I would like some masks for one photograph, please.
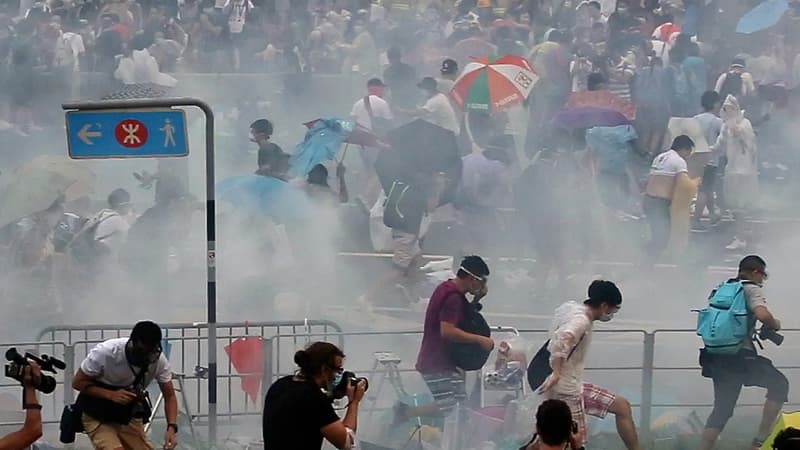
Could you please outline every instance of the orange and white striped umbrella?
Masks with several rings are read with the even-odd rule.
[[[507,55],[497,58],[484,57],[467,64],[463,72],[455,82],[450,94],[454,101],[465,110],[489,112],[504,110],[525,100],[539,78],[532,67],[525,58],[514,55]]]

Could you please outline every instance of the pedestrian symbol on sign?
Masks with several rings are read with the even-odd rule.
[[[145,144],[147,140],[148,134],[146,126],[140,121],[131,119],[127,119],[119,123],[115,128],[115,137],[119,144],[127,148],[138,148]]]
[[[176,145],[174,137],[175,128],[171,123],[171,121],[168,117],[164,122],[164,126],[159,131],[163,131],[165,136],[164,141],[164,147],[168,147],[170,146],[174,147]]]

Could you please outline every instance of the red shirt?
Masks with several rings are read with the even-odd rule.
[[[458,289],[453,280],[449,280],[440,284],[432,294],[426,312],[422,342],[418,356],[416,367],[418,372],[425,374],[444,372],[457,369],[447,350],[447,342],[441,335],[441,321],[457,325],[461,320],[467,299]]]

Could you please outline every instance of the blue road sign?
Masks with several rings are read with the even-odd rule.
[[[69,156],[75,159],[173,157],[186,156],[189,150],[185,113],[182,109],[133,109],[128,111],[114,110],[70,111],[66,113],[66,127]]]

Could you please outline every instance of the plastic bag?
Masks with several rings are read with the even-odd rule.
[[[384,224],[383,218],[384,214],[384,206],[386,199],[386,195],[382,191],[376,202],[370,211],[369,220],[370,237],[374,251],[383,252],[388,252],[393,251],[392,230]]]

